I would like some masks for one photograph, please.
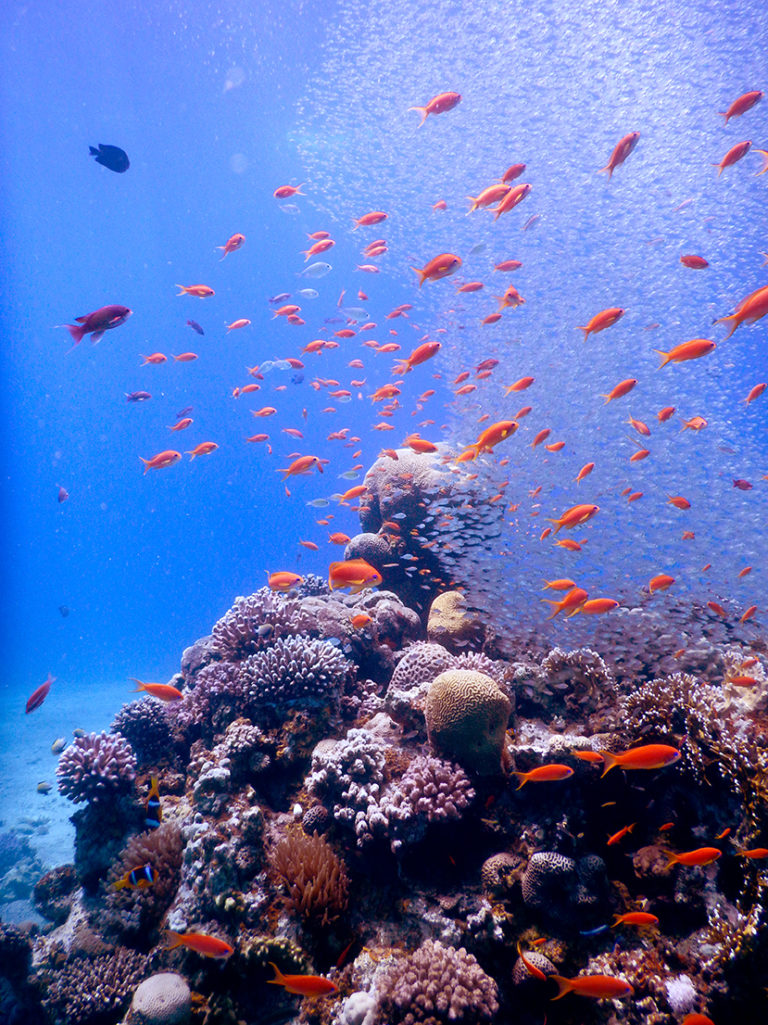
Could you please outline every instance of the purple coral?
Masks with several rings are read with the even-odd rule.
[[[222,659],[236,662],[262,649],[275,637],[288,635],[297,632],[296,614],[299,604],[294,600],[273,592],[265,587],[247,597],[238,597],[232,607],[214,626],[212,632],[212,645]]]
[[[122,735],[130,744],[140,766],[155,765],[173,755],[173,739],[174,713],[158,701],[143,699],[125,704],[114,718],[110,728],[111,732]]]
[[[422,838],[431,824],[458,820],[475,797],[475,792],[466,773],[458,766],[444,760],[430,756],[421,755],[413,759],[401,779],[384,793],[381,800],[381,809],[391,823],[392,849],[397,852],[405,844],[414,842]]]
[[[306,706],[338,699],[344,685],[353,672],[353,666],[335,646],[325,641],[311,640],[304,636],[277,638],[273,645],[247,658],[241,665],[241,683],[245,710],[251,712],[266,704],[285,706],[300,704]]]
[[[375,1025],[477,1025],[492,1020],[498,1009],[498,990],[495,981],[482,970],[475,957],[462,948],[455,949],[428,939],[421,947],[383,972],[377,984],[377,1003],[374,1018]]]
[[[115,798],[131,792],[136,776],[136,759],[130,744],[124,737],[101,732],[78,737],[61,755],[57,770],[59,791],[75,803],[87,802],[97,804],[112,802]]]

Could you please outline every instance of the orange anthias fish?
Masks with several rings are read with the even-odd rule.
[[[678,853],[672,852],[668,852],[668,858],[667,867],[677,864],[692,867],[705,866],[711,864],[720,858],[722,853],[718,848],[710,847],[703,847],[691,851]]]
[[[517,791],[519,790],[529,782],[540,782],[559,781],[571,777],[574,772],[573,768],[562,764],[552,763],[537,767],[527,772],[515,771],[513,773],[520,781]]]
[[[234,952],[234,948],[226,942],[207,934],[193,932],[179,933],[168,929],[167,934],[172,943],[165,950],[171,950],[182,946],[204,956],[219,959],[226,958]]]
[[[550,976],[557,984],[559,988],[559,994],[552,1000],[558,1000],[570,992],[580,995],[600,999],[617,999],[634,994],[634,988],[626,981],[617,977],[605,975],[586,975],[569,979],[555,974]]]
[[[672,362],[677,363],[699,358],[713,351],[716,347],[715,343],[710,340],[704,339],[694,339],[683,343],[666,352],[657,349],[653,350],[658,353],[662,358],[661,368]]]
[[[625,396],[638,384],[637,379],[627,379],[622,381],[611,389],[609,393],[600,395],[606,400],[606,404],[617,399]]]
[[[300,575],[289,571],[277,571],[270,574],[268,578],[268,586],[273,591],[287,592],[294,587],[303,582],[304,578]]]
[[[235,251],[243,245],[245,241],[245,236],[239,233],[236,233],[228,239],[224,246],[218,246],[217,249],[223,250],[223,254],[221,260],[225,258],[227,254]]]
[[[604,597],[600,597],[585,601],[570,612],[567,617],[568,619],[577,614],[595,615],[607,613],[619,607],[619,602],[614,599]]]
[[[282,985],[287,992],[305,997],[313,998],[329,995],[337,991],[338,987],[330,980],[322,976],[314,975],[283,974],[274,962],[268,962],[275,972],[275,978],[266,981],[271,984]]]
[[[600,172],[607,172],[610,179],[613,171],[625,161],[635,147],[639,139],[639,132],[633,132],[624,136],[617,144],[614,149],[606,166],[600,169]]]
[[[421,127],[429,115],[436,115],[453,109],[461,100],[461,95],[456,92],[446,92],[438,94],[434,97],[424,106],[412,106],[407,109],[414,110],[422,114],[422,119],[418,127]]]
[[[195,448],[186,454],[190,454],[192,460],[199,456],[209,454],[219,448],[218,444],[214,442],[209,441],[199,443]]]
[[[711,165],[718,168],[718,178],[725,168],[731,166],[744,157],[751,147],[751,141],[743,141],[736,144],[729,149],[720,162]]]
[[[625,311],[624,308],[608,308],[594,315],[588,322],[587,326],[578,326],[578,329],[584,331],[584,341],[586,341],[590,333],[597,333],[615,324],[623,315]]]
[[[486,207],[498,202],[506,196],[510,189],[508,184],[503,183],[491,185],[485,188],[476,196],[467,196],[467,199],[471,200],[470,213]]]
[[[649,581],[649,590],[650,594],[668,589],[675,582],[675,578],[667,574],[658,574]]]
[[[437,342],[426,342],[416,348],[407,359],[402,360],[398,360],[393,368],[393,374],[399,376],[409,372],[416,366],[435,356],[441,347],[441,343]]]
[[[144,473],[151,469],[159,469],[167,467],[181,460],[182,456],[179,452],[172,450],[165,450],[150,458],[146,459],[139,457],[144,464]]]
[[[311,455],[297,457],[287,468],[282,468],[277,471],[283,474],[282,481],[291,476],[311,473],[312,468],[316,466],[319,472],[323,472],[322,464],[318,456]]]
[[[532,187],[529,183],[523,183],[511,188],[494,209],[494,222],[504,213],[511,211],[525,199],[530,192]]]
[[[650,913],[638,911],[634,911],[620,915],[616,915],[612,928],[615,928],[620,925],[635,925],[643,927],[658,925],[659,921],[658,917]]]
[[[351,594],[356,594],[364,589],[380,585],[383,578],[377,570],[363,559],[353,559],[344,561],[334,562],[330,564],[328,584],[331,590],[349,588]]]
[[[759,90],[754,90],[743,94],[733,101],[725,112],[719,112],[725,119],[725,124],[727,124],[730,118],[740,116],[757,104],[763,98],[763,92]]]
[[[633,823],[624,827],[612,835],[607,838],[607,846],[617,845],[626,835],[630,834],[637,823]]]
[[[558,602],[550,599],[541,599],[541,601],[550,604],[554,609],[548,619],[554,619],[562,610],[567,610],[571,611],[584,603],[588,597],[588,592],[582,588],[575,587],[566,593],[562,600]]]
[[[503,420],[492,424],[481,433],[476,442],[469,446],[457,457],[457,461],[464,462],[470,460],[474,461],[482,453],[491,453],[497,444],[509,437],[519,428],[516,421]]]
[[[199,284],[190,286],[183,286],[178,284],[175,286],[181,290],[177,295],[189,295],[202,298],[213,296],[215,293],[213,289],[208,286]]]
[[[135,678],[129,678],[138,685],[133,692],[138,692],[142,691],[165,702],[175,702],[183,699],[183,694],[175,687],[169,684],[153,683],[145,683]]]
[[[615,753],[604,750],[600,751],[606,765],[602,776],[606,775],[612,768],[618,766],[626,770],[652,770],[661,768],[674,763],[680,758],[681,752],[677,749],[668,745],[655,744],[637,746],[621,753]]]
[[[568,509],[561,515],[559,519],[548,518],[549,522],[556,523],[556,528],[554,532],[556,535],[561,528],[572,529],[586,522],[596,515],[599,510],[599,506],[592,504],[578,504]]]
[[[726,339],[731,337],[734,331],[744,322],[752,323],[763,317],[768,311],[768,286],[763,286],[747,296],[738,304],[733,314],[716,320],[715,323],[731,323],[731,327]]]
[[[420,277],[419,286],[421,289],[425,281],[435,281],[450,275],[454,273],[462,264],[461,258],[454,254],[448,253],[443,253],[433,258],[426,263],[423,268],[411,267]]]

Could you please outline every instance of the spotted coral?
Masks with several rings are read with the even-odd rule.
[[[469,771],[481,775],[490,775],[501,771],[506,729],[512,709],[511,702],[490,677],[478,672],[454,669],[443,672],[433,680],[428,691],[425,709],[428,735],[432,748],[441,754],[456,761]]]
[[[101,732],[75,738],[72,745],[66,748],[60,757],[57,771],[59,791],[75,803],[87,802],[95,804],[105,804],[132,791],[136,775],[136,759],[130,744],[124,737]]]
[[[377,1001],[374,1017],[374,1025],[479,1025],[492,1020],[498,1009],[498,990],[495,981],[482,970],[475,957],[462,948],[447,947],[438,941],[428,939],[416,951],[397,961],[384,971],[377,981]]]

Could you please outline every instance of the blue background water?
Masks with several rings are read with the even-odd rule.
[[[340,551],[329,547],[308,499],[346,489],[352,451],[324,439],[343,425],[362,438],[363,465],[416,426],[412,402],[419,392],[493,354],[503,362],[491,384],[459,405],[432,399],[433,434],[470,442],[481,412],[511,416],[528,394],[502,401],[502,385],[530,372],[542,385],[537,423],[570,440],[560,462],[522,444],[510,452],[518,497],[543,484],[542,517],[577,501],[572,477],[596,452],[612,473],[594,484],[607,524],[582,563],[594,583],[616,590],[638,588],[653,573],[715,563],[711,595],[729,595],[739,567],[760,561],[767,469],[763,406],[738,403],[767,373],[764,326],[742,328],[710,358],[658,374],[655,353],[692,337],[724,338],[710,322],[768,279],[757,250],[765,247],[765,177],[754,154],[718,178],[711,166],[740,138],[768,148],[768,100],[725,127],[716,114],[745,90],[767,87],[768,26],[761,2],[664,4],[479,2],[293,2],[277,4],[8,3],[0,46],[2,205],[1,274],[3,616],[3,749],[7,763],[0,818],[37,806],[34,783],[56,771],[47,747],[75,725],[104,728],[129,693],[128,677],[164,681],[177,669],[180,652],[274,568],[324,571]],[[403,411],[391,436],[373,433],[370,391],[389,377],[390,357],[373,357],[358,344],[308,361],[302,384],[272,376],[255,396],[231,398],[253,363],[297,354],[334,314],[341,289],[379,325],[378,339],[388,341],[385,314],[400,302],[416,306],[398,337],[407,356],[424,331],[445,327],[439,359],[407,381]],[[477,325],[496,306],[488,295],[457,297],[449,281],[418,291],[410,267],[445,249],[462,254],[466,276],[489,279],[494,261],[515,256],[526,265],[513,280],[527,302],[491,330]],[[501,598],[515,610],[539,605],[525,583],[573,569],[536,541],[542,525],[525,505],[507,540],[528,554],[503,569]],[[667,402],[712,421],[700,436],[673,428],[654,444],[654,467],[629,475],[626,415],[652,420]],[[520,159],[534,188],[522,214],[465,216],[466,199]],[[107,303],[128,304],[134,316],[94,347],[88,338],[73,350],[62,325]],[[390,211],[390,220],[361,240],[385,236],[391,247],[376,278],[355,270],[362,242],[351,221],[372,208]],[[321,414],[329,399],[309,386],[314,373],[348,382],[347,361],[363,354],[368,385],[336,414]],[[221,446],[213,455],[143,476],[138,457],[207,440]],[[275,472],[293,450],[329,456],[327,475],[292,481],[290,503]],[[332,231],[331,274],[317,282],[300,278],[307,231]],[[268,297],[310,285],[321,295],[302,304],[306,328],[272,320]],[[695,506],[697,547],[685,549],[663,493],[688,494]],[[574,326],[611,304],[628,308],[621,324],[584,345]],[[461,106],[422,126],[408,108],[448,88],[462,92]],[[132,167],[119,176],[93,163],[87,147],[102,142],[125,148]],[[598,172],[622,134],[641,131],[638,147],[610,182]],[[603,408],[597,395],[627,376],[639,377],[638,400]],[[24,700],[49,672],[58,677],[50,698],[35,716],[23,716]],[[201,357],[195,363],[140,367],[140,353],[189,351]],[[652,510],[617,497],[623,477],[657,496]],[[271,195],[278,185],[304,182],[307,196],[281,206]],[[679,266],[680,252],[703,253],[713,266],[702,275]],[[214,287],[213,299],[176,298],[176,282]],[[246,245],[220,262],[217,250],[234,231],[246,234]],[[189,404],[196,424],[182,436],[166,429]],[[243,438],[263,429],[273,437],[274,457]],[[329,528],[355,533],[355,516],[345,510]],[[763,598],[756,570],[739,603]],[[269,403],[279,410],[269,421],[253,420],[248,411]],[[125,392],[150,390],[147,403],[126,403]],[[224,325],[241,316],[252,326],[228,335]],[[753,492],[734,491],[733,477],[755,481]],[[300,537],[322,544],[316,555],[297,546]],[[283,426],[304,430],[303,442],[279,433]],[[206,328],[201,339],[185,323],[191,316]],[[542,219],[525,234],[520,227],[533,212]],[[58,484],[71,496],[57,503]]]

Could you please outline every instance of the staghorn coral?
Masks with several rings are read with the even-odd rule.
[[[157,828],[132,837],[121,854],[119,862],[112,867],[108,879],[109,891],[103,918],[108,928],[123,940],[147,942],[155,937],[153,933],[172,901],[179,886],[184,844],[179,826],[167,821]],[[152,864],[156,879],[153,885],[145,889],[113,889],[113,884],[134,868],[148,863]]]
[[[434,823],[460,820],[463,811],[474,801],[475,792],[465,772],[451,763],[428,755],[420,755],[411,761],[402,777],[397,783],[385,790],[380,803],[381,810],[390,822],[391,847],[396,853],[405,845],[420,840],[425,834],[429,826]]]
[[[175,713],[158,701],[146,698],[125,704],[114,718],[110,728],[110,733],[122,735],[130,744],[135,754],[140,767],[154,766],[174,756],[174,731]]]
[[[364,846],[376,836],[385,836],[388,822],[379,805],[379,798],[383,784],[388,780],[386,757],[388,745],[369,730],[353,728],[348,731],[345,739],[336,742],[320,743],[313,753],[311,771],[304,782],[308,792],[321,798],[330,809],[336,820],[354,829],[358,846]]]
[[[271,855],[271,864],[287,891],[289,904],[295,914],[301,918],[305,925],[315,928],[328,926],[339,918],[348,907],[348,879],[345,866],[325,839],[315,834],[308,836],[300,829],[294,828],[276,846]]]
[[[284,707],[294,705],[308,706],[338,700],[346,681],[352,677],[353,667],[335,646],[325,641],[315,640],[300,635],[294,637],[278,638],[274,644],[246,658],[241,666],[241,683],[245,710],[253,714],[266,704]]]
[[[59,791],[75,803],[86,802],[105,805],[132,791],[136,775],[136,759],[129,743],[124,737],[101,732],[75,738],[72,745],[66,748],[60,757],[57,769]]]
[[[463,948],[456,949],[430,939],[404,959],[396,961],[384,971],[377,981],[377,1001],[373,1025],[478,1025],[492,1020],[498,1009],[498,991],[495,981],[481,969],[476,959]]]
[[[481,775],[497,774],[501,771],[506,729],[512,709],[511,702],[490,677],[478,672],[454,669],[443,672],[432,681],[427,696],[425,712],[429,741],[434,750],[456,761],[469,771]]]
[[[43,1003],[56,1025],[111,1025],[126,1008],[133,990],[147,972],[147,957],[121,946],[114,951],[93,957],[76,957],[52,974]]]
[[[236,662],[260,650],[276,638],[294,634],[298,629],[296,618],[298,603],[295,599],[271,591],[267,586],[246,597],[236,597],[233,607],[214,625],[212,632],[212,647],[221,659]]]

